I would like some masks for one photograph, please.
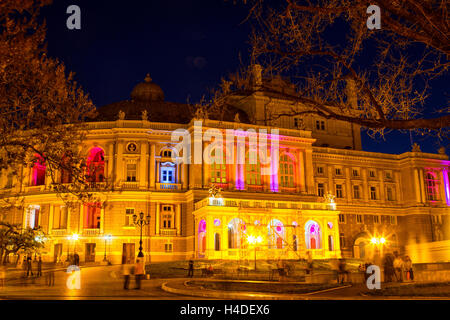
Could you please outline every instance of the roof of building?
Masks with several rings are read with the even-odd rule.
[[[106,105],[98,108],[98,112],[97,121],[114,121],[120,118],[119,113],[123,112],[122,116],[124,120],[141,120],[146,117],[151,122],[188,123],[195,117],[195,109],[187,104],[165,101],[164,93],[160,86],[153,82],[148,73],[143,83],[136,84],[131,93],[131,100],[125,100]],[[250,123],[248,115],[242,110],[231,106],[227,106],[222,115],[217,114],[209,114],[208,118],[214,120],[230,121],[231,122],[235,121],[237,113],[239,116],[239,121],[245,123]],[[145,110],[146,115],[142,115]]]

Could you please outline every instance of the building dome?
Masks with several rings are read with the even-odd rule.
[[[131,93],[131,99],[135,101],[164,101],[164,93],[160,86],[152,82],[152,79],[148,73],[143,83],[138,83],[133,89]]]

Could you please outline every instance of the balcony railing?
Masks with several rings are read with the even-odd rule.
[[[181,184],[165,183],[156,183],[156,186],[157,190],[181,190]]]
[[[122,185],[122,189],[129,190],[135,190],[139,189],[139,182],[124,182]]]
[[[91,229],[84,229],[83,232],[83,236],[98,236],[100,233],[100,229],[98,228],[95,228]]]
[[[67,234],[67,229],[52,229],[51,234],[55,236],[63,236]]]
[[[175,229],[160,229],[160,231],[161,235],[166,236],[176,236],[176,234],[177,230]]]
[[[25,192],[29,193],[38,192],[42,192],[44,191],[46,186],[44,185],[41,185],[37,186],[31,186],[25,187]]]

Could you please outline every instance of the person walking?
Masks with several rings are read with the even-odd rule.
[[[137,290],[141,289],[141,280],[145,273],[144,271],[144,267],[143,262],[139,259],[137,259],[135,269],[135,279],[136,285],[135,289]]]
[[[55,280],[55,276],[54,271],[55,270],[51,269],[50,270],[46,272],[46,280],[47,286],[51,287],[54,286]]]
[[[192,259],[190,259],[189,262],[188,273],[188,277],[191,277],[192,279],[194,272],[194,263]]]
[[[73,257],[74,263],[74,265],[79,266],[79,255],[75,252]]]
[[[408,281],[413,281],[414,279],[413,271],[412,266],[412,262],[409,256],[405,256],[404,266],[405,274],[405,279]]]
[[[32,259],[30,255],[28,255],[26,262],[27,271],[26,276],[26,277],[30,277],[29,276],[31,272],[31,276],[33,276],[32,265]]]
[[[37,277],[41,277],[42,275],[42,259],[40,255],[38,260],[37,267]]]
[[[128,264],[124,264],[122,268],[122,272],[124,277],[124,290],[128,290],[129,288],[130,279],[131,273],[131,266]]]
[[[403,280],[403,261],[397,252],[395,252],[395,258],[393,264],[395,272],[395,274],[397,282],[402,282]]]

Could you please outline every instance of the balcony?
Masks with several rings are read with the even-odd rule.
[[[92,229],[84,229],[83,232],[83,236],[91,237],[96,236],[98,236],[100,234],[100,230],[99,228],[96,228]]]
[[[165,183],[156,183],[156,189],[159,190],[181,190],[181,184]]]
[[[36,193],[45,191],[45,185],[41,185],[37,186],[31,186],[25,187],[25,192],[30,193]]]
[[[124,182],[122,185],[122,189],[125,190],[138,190],[139,188],[139,182]]]
[[[160,229],[160,234],[163,236],[176,236],[177,230],[175,229]]]
[[[63,236],[67,234],[67,229],[52,229],[51,234],[54,236]]]

